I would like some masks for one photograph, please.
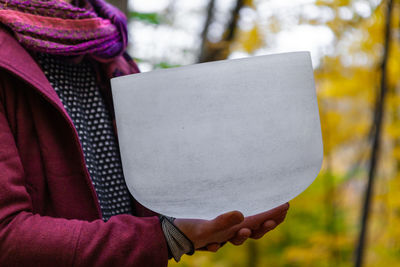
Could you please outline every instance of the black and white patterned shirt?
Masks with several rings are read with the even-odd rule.
[[[37,61],[41,67],[50,83],[55,90],[74,124],[77,131],[83,149],[86,165],[97,194],[102,213],[103,220],[106,221],[112,216],[119,214],[132,214],[132,209],[130,196],[123,176],[122,167],[118,149],[109,112],[95,80],[95,74],[89,63],[84,61],[77,64],[72,63],[60,57],[39,53],[36,56]]]

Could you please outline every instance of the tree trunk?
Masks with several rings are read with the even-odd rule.
[[[239,12],[244,5],[244,0],[237,0],[235,7],[232,11],[230,19],[227,27],[222,37],[221,41],[214,43],[209,42],[207,39],[203,40],[204,44],[202,48],[201,55],[199,58],[201,62],[205,62],[226,59],[229,54],[230,50],[230,46],[236,35],[238,21],[239,19]],[[203,33],[203,35],[206,39],[207,35],[207,32]]]
[[[214,12],[215,0],[210,0],[208,5],[207,8],[207,15],[203,30],[201,36],[201,42],[200,52],[198,60],[199,62],[203,62],[205,61],[206,51],[207,37],[209,29],[209,27],[213,19]]]
[[[367,188],[365,194],[364,202],[361,221],[361,229],[357,246],[355,265],[357,267],[361,267],[363,262],[365,244],[366,240],[368,221],[369,214],[373,192],[373,188],[376,172],[379,156],[379,152],[381,132],[383,122],[383,118],[386,90],[387,92],[387,63],[389,55],[391,38],[391,28],[393,0],[388,0],[386,11],[386,21],[384,33],[384,52],[381,65],[381,70],[380,91],[378,97],[374,115],[373,125],[371,126],[373,130],[373,141],[369,167]]]

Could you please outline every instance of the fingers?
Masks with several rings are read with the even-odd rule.
[[[289,208],[289,203],[284,203],[286,204],[281,205],[266,212],[259,214],[260,215],[268,216],[273,217],[279,216],[283,214],[286,214]],[[255,216],[257,216],[256,214]]]
[[[258,239],[274,228],[283,221],[290,205],[287,203],[276,208],[266,212],[244,218],[243,214],[238,211],[232,211],[221,215],[212,220],[180,219],[176,219],[174,223],[193,242],[196,249],[204,249],[215,252],[221,247],[221,243],[228,241],[235,245],[242,245],[249,237]]]
[[[254,239],[258,239],[262,237],[268,232],[272,230],[278,225],[275,221],[271,220],[269,220],[265,222],[260,228],[253,232],[251,236],[250,237]]]
[[[244,217],[242,213],[238,211],[231,211],[218,216],[215,219],[207,221],[201,221],[200,223],[194,232],[195,239],[197,244],[196,248],[203,248],[212,251],[216,250],[220,248],[215,245],[211,245],[210,249],[207,248],[208,244],[217,244],[225,242],[234,236],[237,230],[233,226],[239,225],[244,219]]]
[[[282,220],[282,216],[285,217],[289,207],[289,203],[286,203],[282,205],[268,211],[251,216],[245,218],[245,220],[242,224],[241,227],[246,227],[252,229],[252,230],[259,229],[263,223],[269,220],[275,220],[273,221],[277,222],[280,220]]]
[[[258,229],[253,230],[252,234],[250,237],[254,239],[258,239],[262,237],[268,232],[272,230],[277,227],[280,223],[282,223],[286,216],[286,212],[281,215],[281,216],[276,218],[273,220],[268,220],[263,223]]]
[[[285,203],[285,204],[279,206],[263,213],[256,215],[254,216],[258,216],[271,217],[275,217],[279,216],[283,214],[286,214],[289,208],[289,203]]]
[[[232,211],[221,215],[210,221],[210,225],[211,223],[214,231],[222,231],[227,230],[232,227],[243,222],[244,218],[243,214],[241,212],[237,211]]]
[[[262,237],[268,232],[274,229],[280,222],[276,222],[273,220],[269,220],[265,222],[257,229],[253,230],[246,228],[244,228],[240,229],[235,236],[231,239],[229,241],[233,244],[237,246],[241,245],[249,238],[258,239]],[[284,219],[280,219],[281,222]]]
[[[231,243],[238,246],[239,245],[241,245],[251,236],[252,232],[250,229],[246,228],[243,228],[239,230],[234,237],[229,240]]]
[[[227,242],[222,242],[224,243],[211,243],[203,247],[197,249],[195,250],[203,251],[216,252]]]
[[[286,217],[287,213],[282,214],[280,217],[279,217],[275,219],[275,222],[278,224],[282,223]]]
[[[217,252],[218,250],[221,246],[220,244],[216,243],[210,243],[212,244],[208,244],[206,247],[207,251],[213,252]]]

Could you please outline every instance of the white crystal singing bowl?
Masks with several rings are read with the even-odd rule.
[[[239,210],[246,216],[252,215],[269,210],[294,198],[308,187],[319,173],[323,157],[323,149],[320,122],[310,54],[306,52],[289,53],[213,62],[131,75],[112,79],[113,94],[122,162],[127,185],[134,198],[146,207],[158,213],[175,217],[210,219],[232,210]]]

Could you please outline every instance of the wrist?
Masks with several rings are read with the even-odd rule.
[[[194,251],[194,244],[174,223],[175,218],[165,216],[161,215],[160,218],[160,222],[167,242],[170,255],[172,257],[178,262],[183,254],[193,255]]]

